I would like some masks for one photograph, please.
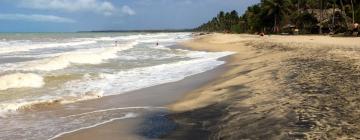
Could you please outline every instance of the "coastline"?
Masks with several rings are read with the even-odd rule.
[[[121,85],[113,90],[100,90],[100,95],[95,95],[94,98],[86,98],[69,102],[64,102],[61,99],[53,101],[36,103],[17,110],[18,114],[9,113],[2,122],[16,122],[20,125],[11,124],[3,130],[15,130],[11,133],[2,133],[3,138],[7,139],[11,138],[16,139],[28,138],[33,139],[115,139],[123,138],[130,139],[144,139],[161,137],[172,129],[164,128],[161,125],[155,135],[151,129],[157,129],[148,127],[155,123],[156,124],[174,125],[174,123],[163,117],[170,113],[166,106],[182,98],[184,94],[203,86],[214,79],[228,69],[225,65],[229,53],[222,53],[218,56],[214,53],[198,52],[192,51],[178,44],[173,44],[169,50],[160,45],[158,49],[150,47],[150,50],[141,48],[139,52],[135,49],[123,53],[128,53],[132,55],[136,58],[142,56],[154,56],[154,63],[148,58],[139,61],[130,59],[129,62],[139,65],[139,71],[134,71],[128,70],[132,73],[125,74],[122,83],[129,82],[130,84],[126,83],[124,87],[133,83],[140,83],[133,87],[141,87],[145,80],[150,79],[149,84],[154,86],[144,87],[128,92],[123,92],[123,86]],[[92,88],[92,83],[95,88],[98,82],[101,89],[103,83],[107,84],[107,80],[91,83],[92,79],[89,78],[91,85],[83,85],[81,80],[70,82],[69,87],[73,84],[77,91],[78,84],[88,90],[87,87]],[[168,60],[156,59],[155,58],[172,53],[180,57],[173,60],[175,65],[161,65]],[[159,64],[160,69],[150,67],[148,72],[141,68],[143,62],[146,69],[150,63]],[[101,69],[106,69],[108,64],[93,66]],[[157,85],[158,79],[160,80],[165,78],[164,84]],[[57,83],[58,77],[54,77],[53,83]],[[146,51],[153,54],[143,54],[142,51]],[[92,95],[92,92],[86,92],[85,95]],[[110,94],[104,93],[101,91],[109,91]],[[191,61],[194,56],[195,62]],[[127,78],[128,75],[132,75],[132,77]],[[142,53],[139,56],[135,53]],[[182,62],[186,62],[184,67]],[[129,56],[124,54],[118,54],[120,55]],[[98,75],[102,76],[101,71]],[[66,74],[65,79],[59,79],[66,81]],[[182,69],[186,66],[188,69]],[[21,133],[25,131],[30,133]],[[166,80],[167,79],[176,79],[174,80]],[[208,58],[205,54],[209,54]],[[17,119],[20,121],[12,121]],[[72,94],[72,91],[67,92]],[[140,76],[137,77],[138,72]],[[117,92],[118,94],[111,94]],[[181,49],[186,51],[177,50]]]
[[[323,36],[283,36],[275,35],[262,37],[251,35],[217,34],[211,34],[198,37],[193,40],[183,43],[183,45],[195,50],[218,51],[233,51],[238,53],[232,56],[227,64],[229,70],[213,81],[206,85],[187,94],[184,98],[168,107],[175,112],[168,116],[178,124],[177,130],[168,135],[163,139],[187,139],[191,138],[202,139],[333,139],[337,138],[352,139],[360,138],[358,120],[360,106],[357,101],[360,97],[357,93],[360,88],[359,82],[360,38],[346,38]]]
[[[75,106],[81,106],[81,108],[98,108],[102,109],[118,107],[137,106],[163,107],[167,105],[175,102],[183,97],[187,93],[201,87],[211,81],[215,79],[225,71],[228,69],[224,64],[211,70],[188,77],[176,82],[167,83],[150,87],[128,92],[123,94],[109,96],[97,99],[80,102],[68,105]],[[153,118],[165,116],[170,113],[166,109],[157,111],[155,110],[143,113],[139,116],[123,120],[117,120],[97,126],[77,131],[62,135],[56,138],[59,140],[64,139],[68,140],[75,139],[106,139],[110,140],[112,139],[116,140],[120,138],[125,139],[152,139],[147,137],[153,135],[151,130],[141,130],[146,127],[152,123],[156,123],[161,125],[162,121],[148,123]],[[174,122],[165,122],[165,125],[172,125]],[[159,130],[162,131],[171,131],[169,130]],[[225,61],[226,57],[221,59]],[[174,47],[180,47],[179,45]],[[66,108],[66,104],[64,108]]]
[[[357,93],[360,89],[360,39],[348,38],[334,38],[326,36],[280,36],[276,35],[261,37],[253,35],[217,34],[207,34],[179,44],[193,50],[218,51],[229,51],[237,53],[221,59],[227,63],[209,71],[188,77],[180,81],[163,84],[118,95],[108,96],[102,98],[57,106],[43,106],[32,108],[31,112],[49,113],[59,117],[92,112],[115,109],[114,114],[126,114],[111,121],[65,133],[55,139],[194,139],[309,139],[360,138],[360,129],[356,124],[360,123],[357,119],[360,108],[357,104],[360,98]],[[134,117],[125,118],[129,114],[138,114]],[[127,107],[138,107],[132,109]]]

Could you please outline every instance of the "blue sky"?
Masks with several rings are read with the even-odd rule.
[[[172,29],[193,28],[209,20],[213,17],[221,10],[225,11],[236,10],[241,14],[248,6],[259,2],[261,0],[0,0],[0,32],[67,32],[91,30],[107,30],[116,29],[120,30],[129,29]]]

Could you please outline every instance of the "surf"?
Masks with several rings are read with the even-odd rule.
[[[70,66],[72,65],[70,64],[93,64],[91,65],[100,64],[104,62],[104,61],[118,57],[116,53],[120,51],[122,51],[130,49],[134,47],[137,43],[138,42],[133,42],[121,46],[111,47],[98,48],[88,49],[77,50],[72,52],[68,52],[57,54],[53,57],[30,61],[17,63],[7,64],[6,64],[2,66],[4,70],[11,71],[17,70],[28,71],[52,71],[66,68]]]
[[[45,85],[43,77],[37,74],[31,73],[12,73],[14,74],[9,74],[1,76],[0,77],[0,91],[14,88],[40,88],[44,85]]]

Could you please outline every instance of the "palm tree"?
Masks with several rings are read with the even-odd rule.
[[[245,19],[246,23],[246,29],[249,29],[250,32],[258,32],[263,27],[262,22],[260,15],[262,8],[261,10],[260,5],[255,5],[248,7],[248,8],[243,17]]]
[[[336,0],[332,0],[332,9],[333,7],[332,12],[332,26],[335,27],[335,10],[336,4]]]
[[[221,29],[224,29],[225,27],[224,23],[225,17],[225,12],[224,11],[220,11],[217,17],[219,25],[220,30]]]
[[[291,0],[291,4],[294,5],[294,10],[296,6],[297,14],[300,14],[301,10],[300,11],[303,0]]]
[[[264,8],[267,12],[268,17],[269,16],[273,16],[274,19],[273,32],[278,33],[279,31],[279,25],[281,18],[282,17],[283,17],[289,13],[290,9],[289,10],[290,5],[290,1],[288,0],[264,0],[263,3]]]
[[[348,24],[347,22],[347,18],[346,13],[344,5],[343,0],[340,0],[340,2],[342,9],[341,7],[343,13],[344,11],[345,15],[344,13],[345,18],[344,16],[345,19],[346,28]],[[342,13],[342,15],[343,15],[343,14]]]
[[[234,10],[230,12],[230,19],[231,17],[230,21],[231,19],[231,24],[233,25],[238,23],[239,19],[238,12],[235,10]]]
[[[323,0],[320,0],[320,21],[319,34],[322,34],[322,29],[323,25],[322,27],[323,15]]]
[[[299,15],[300,13],[300,1],[302,0],[297,0],[297,11]]]
[[[352,22],[354,25],[355,21],[355,17],[354,4],[353,0],[350,0],[351,4],[352,12]]]

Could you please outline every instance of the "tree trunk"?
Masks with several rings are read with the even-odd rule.
[[[333,8],[332,15],[333,13],[332,20],[332,26],[335,27],[335,5],[336,7],[335,3],[336,4],[334,0],[333,2]]]
[[[322,29],[323,15],[323,0],[320,0],[320,22],[319,29],[320,27],[319,32],[319,34],[322,34]]]
[[[342,12],[340,13],[346,17],[344,17],[345,19],[346,28],[348,28],[347,17],[345,9],[343,2],[343,0],[340,0],[341,8],[342,6]],[[341,13],[344,12],[345,14]]]
[[[275,13],[274,20],[274,32],[277,33],[279,32],[278,23],[278,17]]]
[[[353,0],[351,0],[352,14],[352,21],[353,25],[355,22],[355,18],[354,5]]]
[[[298,14],[300,14],[300,0],[298,0],[297,6]]]

